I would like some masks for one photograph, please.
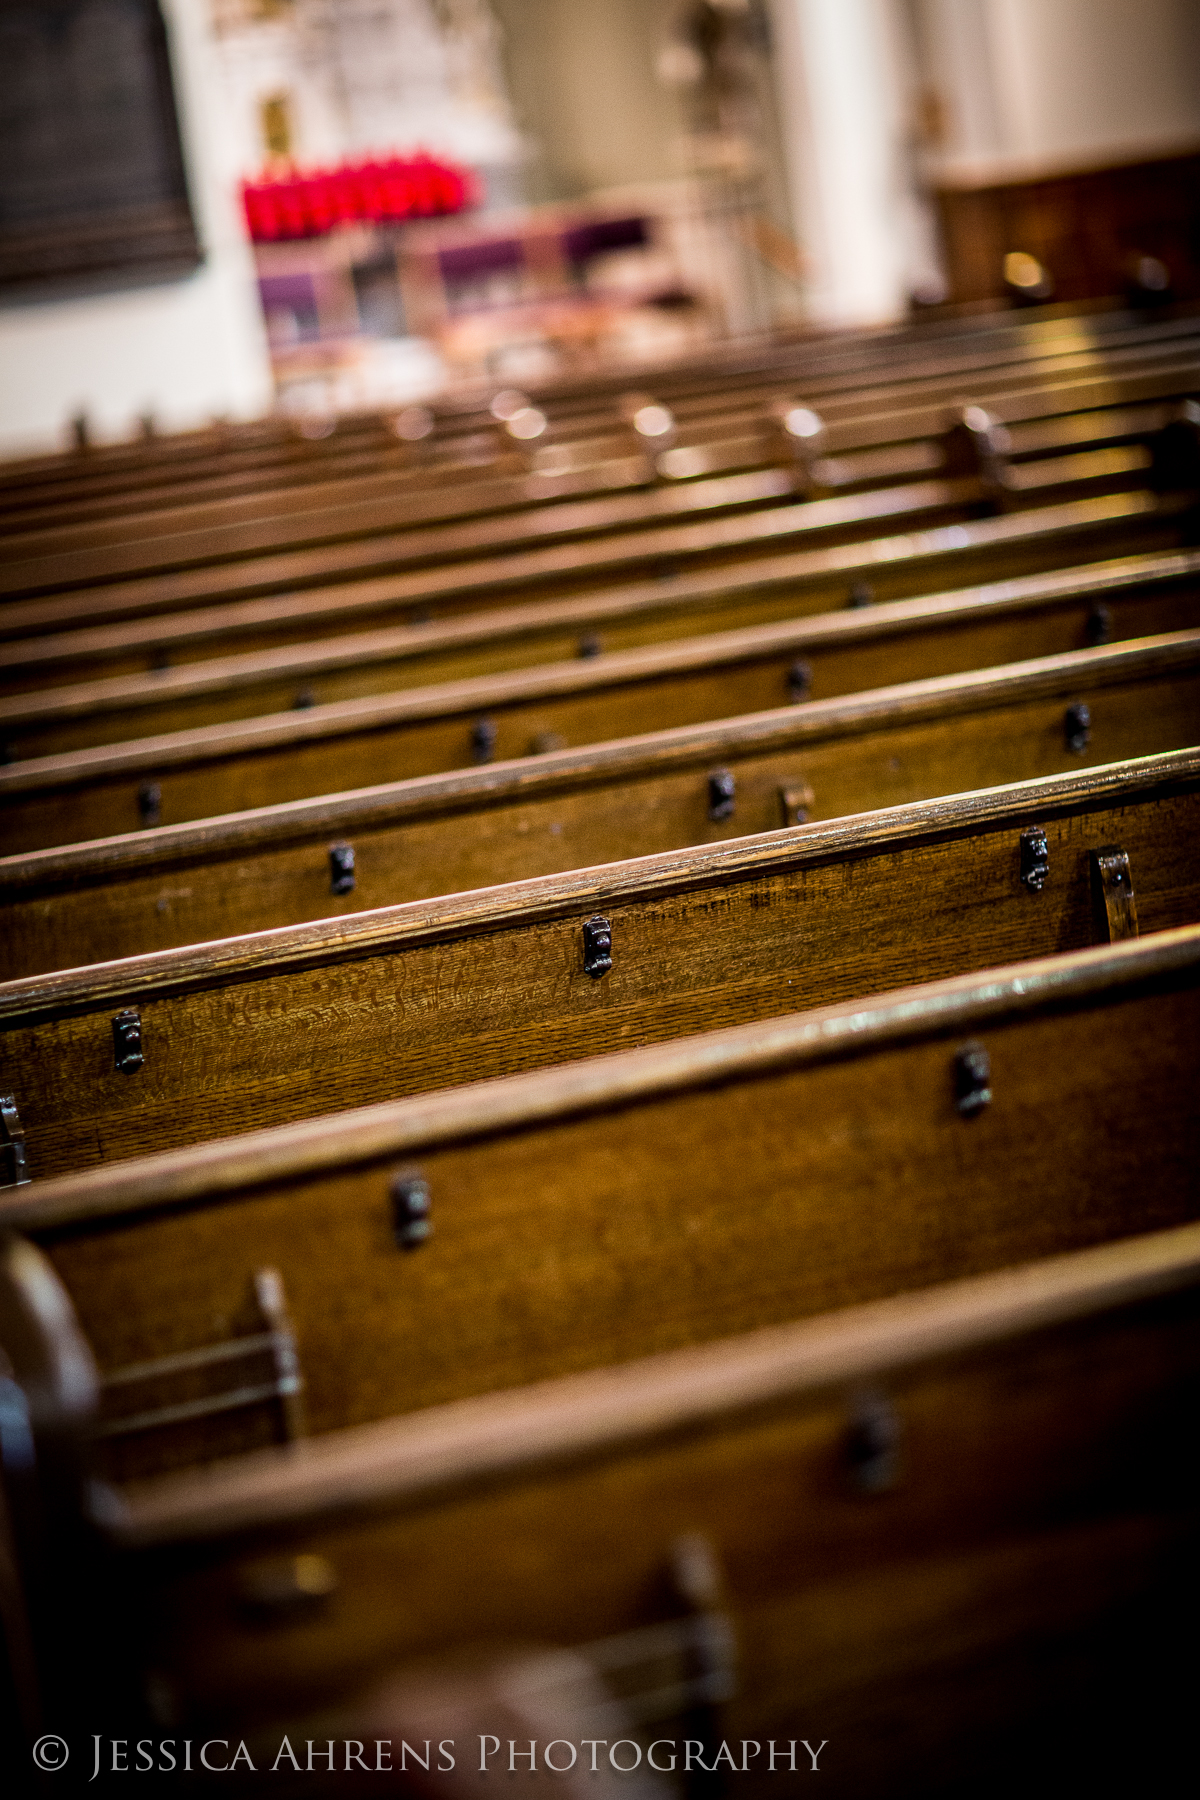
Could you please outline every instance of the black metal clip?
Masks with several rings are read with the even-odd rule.
[[[814,675],[812,663],[803,658],[794,662],[789,669],[787,678],[790,700],[795,703],[805,701],[811,696]]]
[[[890,1400],[882,1393],[868,1392],[858,1396],[853,1406],[845,1443],[846,1454],[855,1486],[864,1494],[879,1494],[896,1487],[899,1470],[899,1448],[902,1434],[900,1420]]]
[[[1064,731],[1066,746],[1072,752],[1080,753],[1087,749],[1090,739],[1092,722],[1090,708],[1086,702],[1073,702],[1067,708],[1064,715]]]
[[[144,782],[139,786],[137,799],[141,825],[145,828],[157,826],[161,822],[162,802],[162,792],[160,784],[153,782]]]
[[[584,950],[584,973],[597,980],[612,969],[612,942],[610,921],[602,915],[597,914],[584,921],[582,929]]]
[[[1088,646],[1095,647],[1109,643],[1112,639],[1113,616],[1111,607],[1105,603],[1097,601],[1090,608],[1086,623],[1086,639]]]
[[[965,1117],[975,1116],[992,1101],[990,1059],[987,1049],[979,1042],[973,1040],[962,1046],[956,1054],[954,1062],[954,1082],[955,1102],[958,1112]]]
[[[1038,826],[1022,831],[1020,835],[1020,881],[1032,892],[1041,892],[1049,876],[1050,863],[1047,839],[1044,830]]]
[[[128,1008],[117,1013],[112,1020],[115,1068],[118,1073],[131,1074],[142,1070],[144,1063],[140,1015],[136,1008]]]
[[[733,816],[735,810],[736,792],[735,776],[729,769],[720,769],[710,773],[708,777],[708,816],[711,822],[721,821]]]
[[[497,734],[497,728],[494,720],[483,716],[475,722],[472,728],[470,741],[473,760],[477,764],[486,764],[493,760]]]
[[[25,1137],[14,1095],[0,1095],[0,1188],[28,1184],[30,1179],[27,1166]]]
[[[354,891],[356,883],[355,862],[355,853],[352,845],[340,840],[330,846],[328,854],[331,882],[331,893],[337,896],[342,896]]]
[[[433,1232],[430,1218],[431,1194],[428,1182],[417,1170],[400,1170],[393,1178],[391,1185],[391,1195],[393,1210],[393,1226],[396,1242],[402,1249],[411,1250],[424,1244]]]

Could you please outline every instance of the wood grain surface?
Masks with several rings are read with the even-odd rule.
[[[810,817],[842,813],[1186,746],[1194,739],[1200,632],[1181,632],[688,726],[409,780],[385,728],[330,740],[304,713],[201,732],[198,756],[175,744],[176,766],[155,762],[158,740],[74,752],[0,768],[0,842],[8,854],[123,835],[107,855],[180,859],[206,842],[299,838],[300,809],[308,805],[336,837],[406,820],[404,863],[418,887],[390,893],[396,900],[605,861],[795,822],[781,808],[780,789],[800,781],[813,789]],[[211,754],[238,743],[220,799],[227,815],[186,837],[173,822],[209,819],[217,793]],[[732,814],[710,820],[709,774],[727,765],[739,783]],[[1069,748],[1065,708],[1082,702],[1091,707],[1089,735],[1081,748]],[[134,839],[146,783],[154,784],[163,827]],[[281,733],[291,747],[285,772],[277,766],[273,742]],[[354,703],[369,716],[402,702]],[[366,779],[389,784],[355,795]],[[472,831],[462,830],[467,811],[478,818]],[[601,695],[595,725],[603,730]],[[305,800],[315,790],[329,801]]]
[[[38,1179],[129,1156],[741,1023],[1108,939],[1094,918],[1090,854],[1115,843],[1128,855],[1142,932],[1200,921],[1200,752],[1114,767],[1090,795],[1078,777],[1050,780],[822,826],[369,913],[0,985],[0,1084],[18,1102],[30,1171]],[[138,1008],[145,1066],[132,1077],[115,1069],[111,1020],[127,1006]],[[613,932],[614,968],[599,980],[584,971],[582,923],[601,909]],[[1020,832],[1037,824],[1045,831],[1051,874],[1038,894],[1021,885]]]
[[[440,715],[490,716],[497,730],[493,756],[520,754],[534,740],[523,731],[522,705],[560,702],[553,733],[567,743],[582,741],[568,707],[600,692],[606,696],[604,737],[757,709],[798,697],[808,699],[1189,627],[1200,618],[1200,553],[1185,550],[1118,559],[916,600],[885,603],[727,633],[705,632],[703,613],[695,622],[701,634],[652,647],[603,651],[603,640],[549,625],[533,608],[533,622],[500,631],[501,613],[473,631],[466,620],[415,638],[411,627],[128,676],[96,680],[0,698],[0,734],[14,760],[315,707],[333,735],[363,715],[338,711],[339,704],[405,691],[412,707],[390,714],[397,729],[417,727]]]
[[[1195,927],[658,1046],[149,1158],[11,1192],[0,1201],[0,1221],[31,1230],[48,1250],[104,1370],[193,1349],[243,1332],[253,1270],[278,1267],[289,1299],[314,1433],[722,1336],[1194,1218],[1198,1122],[1190,1105],[1200,931]],[[217,1422],[113,1444],[118,1471],[227,1450]],[[433,1237],[416,1252],[397,1249],[389,1187],[398,1170],[418,1170],[432,1194]],[[992,1103],[968,1119],[955,1107],[955,1051],[977,1038],[990,1055]],[[1039,1146],[1034,1179],[1013,1183],[1033,1141]]]
[[[766,419],[747,438],[747,420],[740,436],[720,437],[697,422],[683,436],[693,480],[655,483],[656,470],[679,466],[646,453],[631,430],[598,442],[592,481],[537,465],[525,478],[492,483],[459,480],[440,492],[411,495],[393,481],[367,478],[324,498],[314,494],[304,509],[277,509],[267,500],[237,514],[224,503],[196,511],[152,516],[140,532],[135,523],[52,528],[11,540],[0,560],[0,595],[74,589],[166,570],[228,563],[285,550],[337,545],[397,531],[415,533],[410,558],[451,560],[480,546],[593,535],[625,525],[763,505],[807,486],[812,476],[793,469],[788,439]],[[843,436],[835,448],[851,459],[824,465],[832,488],[863,491],[878,483],[941,472],[945,458],[938,439],[950,421],[944,405],[938,418],[903,416],[872,408],[870,426]],[[1148,458],[1116,450],[1086,460],[1085,446],[1152,434],[1159,421],[1150,413],[1142,426],[1114,428],[1103,408],[1077,416],[1074,462],[1067,468],[1034,461],[1021,466],[1019,486],[1047,487],[1093,478],[1108,486],[1148,466]],[[1200,356],[1195,343],[1149,377],[1142,373],[1125,389],[1116,377],[1122,401],[1186,394],[1200,384]],[[1053,411],[1092,399],[1096,383],[1082,383],[1069,400],[1061,389],[1048,402]],[[889,447],[887,453],[862,454],[871,443]]]
[[[1169,1568],[1195,1544],[1185,1447],[1164,1427],[1197,1377],[1195,1226],[862,1307],[803,1325],[479,1401],[144,1487],[106,1514],[153,1658],[188,1729],[253,1733],[336,1704],[352,1719],[354,1696],[387,1669],[468,1645],[581,1644],[673,1615],[663,1573],[678,1538],[701,1533],[720,1561],[737,1642],[737,1691],[722,1724],[729,1739],[829,1742],[821,1769],[833,1793],[933,1793],[962,1779],[987,1736],[1020,1721],[1023,1754],[1042,1741],[1041,1705],[1078,1722],[1148,1655],[1140,1626],[1172,1616]],[[325,1604],[268,1622],[248,1612],[245,1598],[260,1571],[297,1555],[320,1556],[335,1585]],[[885,1396],[899,1430],[896,1483],[877,1494],[856,1489],[847,1450],[862,1395]]]
[[[451,595],[437,589],[425,573],[346,582],[339,585],[59,631],[49,602],[36,623],[41,634],[6,643],[0,678],[13,692],[55,681],[136,673],[225,654],[266,650],[389,625],[406,627],[416,652],[435,647],[460,614],[472,616],[460,629],[486,628],[492,610],[504,612],[499,627],[567,632],[565,654],[576,654],[583,636],[599,637],[602,648],[619,649],[691,633],[744,626],[845,606],[855,591],[880,601],[927,593],[939,582],[990,581],[1082,561],[1176,546],[1188,540],[1194,507],[1188,499],[1135,492],[1081,500],[951,526],[876,537],[867,542],[765,556],[712,571],[681,572],[665,560],[646,582],[628,582],[566,598],[521,598],[529,585],[516,565],[491,589],[467,588]],[[24,602],[0,607],[0,628],[16,621]]]

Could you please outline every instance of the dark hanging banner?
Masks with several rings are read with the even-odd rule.
[[[0,0],[0,297],[14,299],[186,275],[202,260],[187,191],[164,24],[156,0]]]

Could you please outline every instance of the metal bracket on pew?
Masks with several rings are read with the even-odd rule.
[[[241,1380],[210,1393],[110,1415],[95,1426],[92,1435],[99,1439],[117,1439],[265,1404],[278,1405],[282,1439],[289,1443],[305,1436],[304,1383],[281,1276],[275,1269],[265,1268],[254,1273],[255,1302],[266,1330],[114,1369],[102,1379],[102,1391],[109,1408],[121,1397],[139,1388],[228,1368],[238,1375],[240,1365],[257,1362],[268,1366],[267,1378],[249,1379],[243,1368]]]
[[[784,826],[802,825],[809,822],[815,803],[814,791],[809,783],[802,781],[788,785],[781,785],[778,791]]]
[[[1118,845],[1109,845],[1090,852],[1097,941],[1113,942],[1138,936],[1136,901],[1128,855]]]
[[[25,1137],[14,1095],[0,1095],[0,1188],[29,1184],[30,1179],[27,1166]]]

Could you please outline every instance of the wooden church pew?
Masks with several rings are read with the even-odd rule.
[[[994,459],[968,455],[928,478],[927,468],[898,472],[901,484],[843,499],[841,514],[821,514],[814,505],[782,503],[811,486],[811,470],[761,469],[581,500],[536,504],[505,514],[427,523],[368,501],[298,518],[294,524],[270,519],[138,542],[119,541],[107,549],[52,552],[0,564],[0,599],[56,598],[80,622],[199,599],[233,598],[294,584],[315,585],[373,572],[410,570],[441,562],[462,563],[458,579],[477,561],[541,545],[569,558],[558,574],[576,581],[610,568],[640,566],[665,554],[725,558],[759,543],[767,517],[775,537],[837,526],[849,533],[858,521],[893,512],[914,515],[963,510],[995,498]],[[1042,470],[1025,466],[1020,487],[1001,487],[1012,504],[1029,504],[1073,483],[1082,490],[1136,486],[1146,475],[1137,451],[1109,449],[1046,462]],[[1184,395],[1198,385],[1194,358],[1159,386]],[[1164,468],[1161,485],[1171,485],[1174,471]]]
[[[243,1736],[262,1785],[288,1727],[303,1770],[306,1739],[332,1740],[339,1771],[347,1739],[395,1738],[454,1737],[449,1728],[390,1733],[356,1697],[399,1668],[511,1644],[577,1647],[620,1682],[623,1663],[677,1633],[683,1669],[731,1673],[709,1746],[695,1729],[654,1730],[660,1768],[692,1738],[707,1770],[722,1753],[739,1791],[772,1793],[792,1766],[834,1795],[952,1796],[978,1785],[980,1766],[1017,1786],[1033,1767],[1055,1784],[1137,1771],[1167,1792],[1186,1749],[1186,1680],[1176,1664],[1187,1609],[1179,1574],[1195,1560],[1196,1524],[1187,1435],[1174,1428],[1200,1373],[1200,1229],[1191,1225],[938,1286],[754,1335],[426,1412],[315,1443],[145,1485],[100,1512],[115,1564],[95,1600],[95,1641],[125,1666],[128,1696],[151,1670],[173,1706],[175,1737],[229,1739],[210,1754],[222,1762]],[[708,1634],[698,1639],[668,1577],[682,1554],[723,1578]],[[587,1770],[591,1736],[605,1759],[614,1731],[548,1727],[534,1736],[539,1771],[548,1738],[565,1734]],[[478,1782],[483,1725],[456,1734],[457,1766]],[[507,1743],[487,1771],[506,1780]],[[147,1735],[132,1703],[128,1737]]]
[[[0,1224],[29,1235],[51,1260],[104,1376],[104,1464],[119,1478],[309,1429],[315,1435],[491,1391],[676,1348],[1195,1218],[1199,1119],[1191,1102],[1200,1000],[1200,927],[1194,926],[585,1061],[172,1151],[6,1191],[0,1198]]]
[[[813,825],[363,913],[0,983],[0,1085],[24,1134],[24,1172],[36,1180],[107,1161],[793,1011],[1130,934],[1200,922],[1200,750],[1192,749]],[[11,919],[11,940],[21,943],[21,920]]]
[[[261,741],[283,768],[298,744],[365,732],[380,752],[398,752],[412,774],[469,761],[493,760],[767,707],[1178,629],[1200,624],[1200,551],[1160,552],[920,600],[868,607],[580,659],[577,635],[558,632],[570,662],[541,662],[549,635],[543,623],[514,631],[507,642],[493,630],[436,634],[423,652],[409,629],[236,660],[0,698],[0,737],[14,761],[155,736],[153,763],[167,769],[182,755],[231,757]],[[229,725],[250,720],[245,738]]]
[[[17,692],[154,671],[170,692],[169,665],[306,644],[311,655],[353,651],[349,642],[328,644],[334,634],[375,633],[382,624],[409,634],[415,654],[461,643],[466,632],[494,639],[513,629],[535,634],[538,659],[624,648],[679,636],[793,618],[827,608],[922,594],[940,582],[990,581],[1048,567],[1187,543],[1195,536],[1196,512],[1194,495],[1157,496],[1141,491],[1079,500],[948,526],[885,535],[847,544],[763,556],[719,568],[679,573],[666,564],[651,578],[563,598],[536,597],[516,606],[523,587],[511,565],[500,584],[431,597],[443,579],[439,572],[372,580],[291,596],[264,598],[9,641],[0,664],[0,691]],[[519,566],[541,569],[541,553],[534,553]],[[42,609],[39,628],[55,623]]]
[[[246,1318],[248,1318],[248,1312],[246,1312],[246,1306],[253,1310],[256,1304],[263,1313],[263,1318],[267,1325],[266,1336],[270,1340],[270,1344],[266,1350],[266,1360],[269,1363],[282,1346],[288,1341],[288,1333],[290,1329],[286,1315],[282,1316],[282,1324],[278,1313],[272,1321],[269,1314],[263,1308],[263,1295],[266,1289],[255,1289],[255,1294],[257,1294],[257,1301],[248,1300],[248,1293],[251,1289],[246,1289],[245,1283],[243,1283],[243,1291],[241,1291],[241,1316],[236,1320],[237,1325],[245,1325]],[[288,1412],[288,1404],[282,1395],[281,1387],[278,1381],[271,1399],[268,1403],[268,1423],[268,1429],[273,1426],[277,1426],[277,1417],[274,1416],[281,1411]],[[127,1467],[136,1467],[139,1462],[139,1455],[136,1448],[130,1451],[121,1436],[117,1436],[115,1454],[115,1458],[117,1458],[117,1468],[121,1463],[122,1454],[126,1454],[130,1460]],[[261,1687],[254,1691],[254,1697],[248,1701],[248,1708],[246,1708],[246,1715],[255,1715],[255,1717],[264,1717],[263,1711],[257,1698],[261,1692]],[[327,1669],[325,1674],[321,1676],[315,1676],[315,1688],[313,1688],[313,1693],[320,1689],[320,1697],[326,1697],[327,1689],[321,1686],[326,1681]],[[1164,822],[1166,815],[1162,809],[1167,802],[1160,798],[1159,809],[1159,823],[1161,827]],[[597,990],[597,988],[603,988],[605,980],[611,977],[605,977],[596,983],[589,983],[593,990]],[[218,1444],[218,1439],[215,1435],[210,1443],[209,1447],[228,1447],[224,1444]],[[1168,986],[1178,980],[1178,970],[1175,970],[1175,974],[1169,978]],[[1114,916],[1118,918],[1121,913],[1121,905],[1118,901]],[[161,1369],[158,1373],[158,1378],[166,1382],[167,1376]],[[1076,904],[1074,904],[1074,915],[1079,913],[1078,895],[1076,896]],[[263,1683],[264,1687],[270,1687],[270,1676],[266,1676]],[[119,1517],[119,1508],[113,1508],[112,1517]],[[412,1647],[408,1647],[400,1654],[412,1654]],[[1184,986],[1191,981],[1191,976],[1184,976]],[[178,1655],[178,1642],[171,1653]],[[143,1465],[150,1465],[154,1462],[152,1455],[148,1462]],[[254,1431],[250,1431],[250,1440],[254,1440]],[[128,1076],[122,1076],[123,1081],[128,1083]],[[112,1403],[112,1391],[111,1389],[108,1398]],[[133,1537],[125,1540],[129,1543],[133,1543]],[[1178,797],[1177,794],[1171,794],[1171,799]],[[1156,978],[1158,977],[1151,977],[1151,986]],[[255,1706],[259,1706],[259,1712],[255,1713]],[[70,1228],[65,1235],[70,1238]],[[242,1048],[246,1050],[246,1055],[248,1055],[248,1050],[244,1045]],[[271,1525],[269,1530],[275,1530],[275,1526]],[[159,1489],[160,1494],[164,1494],[165,1490]],[[721,851],[725,850],[725,846],[720,846]],[[761,1692],[761,1683],[759,1683],[759,1692]],[[151,1507],[153,1507],[153,1499],[151,1499]],[[167,1499],[167,1507],[169,1507],[169,1499]],[[270,1703],[268,1703],[268,1710],[270,1710]],[[426,907],[426,913],[428,913],[428,907]],[[24,1190],[28,1193],[32,1190]],[[268,1289],[270,1289],[270,1283],[268,1283]],[[126,1372],[128,1372],[128,1366],[126,1366]],[[295,1423],[295,1417],[291,1422]],[[1128,817],[1128,811],[1125,816]],[[144,1395],[144,1389],[141,1394]],[[109,1448],[112,1449],[112,1443]],[[124,1449],[121,1448],[124,1443]],[[1141,888],[1138,892],[1141,893]],[[1125,912],[1128,913],[1128,908]],[[58,1236],[61,1237],[61,1232]],[[55,1241],[58,1242],[58,1237]],[[254,1287],[254,1282],[251,1286]],[[175,1380],[175,1377],[170,1378]],[[178,1424],[178,1419],[175,1423]],[[261,1419],[258,1423],[261,1424]]]
[[[358,794],[367,779],[389,773],[382,744],[367,737],[327,738],[317,728],[281,768],[252,746],[279,732],[303,738],[304,714],[197,733],[208,754],[189,749],[169,765],[159,739],[78,751],[0,768],[0,842],[7,855],[130,834],[140,821],[162,820],[154,837],[96,852],[128,879],[132,856],[159,860],[162,827],[207,820],[170,844],[177,862],[188,847],[302,839],[305,807],[326,834],[401,826],[388,860],[411,898],[414,875],[427,893],[509,879],[798,821],[779,793],[800,783],[814,792],[801,806],[805,816],[822,816],[1071,767],[1183,747],[1195,736],[1200,631],[1187,631],[849,695],[440,774],[410,777]],[[229,758],[213,736],[229,738]],[[260,822],[237,815],[258,810]]]
[[[694,362],[641,373],[679,410],[725,405],[746,385],[793,380],[829,382],[829,370],[849,367],[852,379],[861,384],[866,370],[911,365],[917,372],[949,367],[980,372],[1002,365],[1116,349],[1195,335],[1195,321],[1184,315],[1148,323],[1129,313],[1019,323],[1011,314],[973,321],[968,331],[924,328],[871,338],[859,331],[819,344],[811,337],[796,344],[768,344],[736,359],[716,348]],[[336,464],[392,442],[385,418],[337,418],[328,437],[307,440],[286,418],[255,421],[124,445],[89,446],[87,454],[62,454],[5,464],[0,503],[8,512],[34,503],[49,507],[80,491],[115,496],[144,491],[151,480],[196,490],[199,483],[237,467],[242,479],[269,479],[273,471]],[[533,395],[555,421],[608,414],[631,378],[622,373],[614,380],[593,375],[587,383],[542,383]],[[469,401],[435,400],[434,415],[437,438],[495,429],[486,397]]]
[[[614,414],[582,439],[543,428],[535,443],[498,445],[491,456],[468,439],[464,461],[432,464],[419,447],[402,462],[403,446],[378,454],[376,466],[356,466],[337,479],[209,499],[189,493],[173,509],[139,512],[136,495],[109,517],[75,521],[50,518],[21,530],[9,523],[0,544],[0,564],[69,557],[80,564],[72,586],[135,572],[134,544],[143,544],[141,571],[338,539],[356,533],[524,511],[532,524],[547,502],[609,494],[664,479],[670,484],[794,462],[804,488],[859,489],[941,469],[947,457],[946,432],[963,406],[939,398],[897,409],[894,391],[863,391],[850,406],[836,404],[815,440],[790,436],[781,422],[790,403],[767,389],[742,409],[678,419],[668,410],[652,407],[666,435],[648,435]],[[1025,370],[1015,370],[1007,382],[984,382],[983,401],[995,398],[997,423],[1016,428],[1015,444],[1027,458],[1057,447],[1127,443],[1155,430],[1162,402],[1200,387],[1200,362],[1195,341],[1130,374],[1104,373],[1028,387]],[[1111,479],[1134,465],[1131,451],[1095,463],[1096,474]],[[1048,485],[1055,471],[1022,468],[1023,481]],[[817,447],[827,452],[819,458],[823,485],[812,466]],[[818,417],[805,407],[801,414],[816,429]],[[757,489],[750,483],[743,503],[753,503]]]

